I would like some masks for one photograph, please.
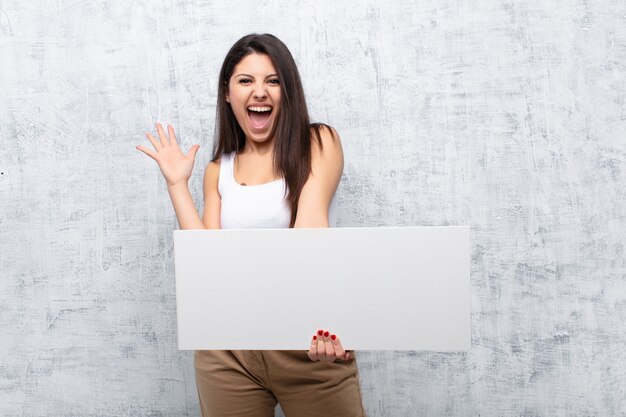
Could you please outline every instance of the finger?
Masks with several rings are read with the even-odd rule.
[[[337,359],[341,359],[342,360],[344,359],[345,351],[338,337],[334,334],[333,333],[330,337],[334,350],[335,355]]]
[[[350,361],[353,356],[352,352],[350,351],[346,351],[344,358],[344,361]]]
[[[137,149],[141,151],[156,161],[157,159],[157,157],[155,153],[142,146],[136,146],[136,150]]]
[[[308,353],[309,358],[313,361],[317,361],[318,360],[317,347],[317,335],[313,335],[313,336],[310,347]]]
[[[323,333],[324,339],[325,348],[326,356],[326,361],[330,363],[334,362],[336,358],[335,354],[335,350],[333,346],[332,342],[330,338],[330,334],[327,330]]]
[[[325,351],[326,353],[323,337],[323,332],[324,332],[321,328],[317,333],[317,345],[316,349],[317,355],[317,360],[324,361],[325,359]]]
[[[169,140],[166,135],[162,126],[160,123],[157,123],[156,125],[158,134],[162,145],[165,146],[169,146],[170,144]]]
[[[161,143],[156,139],[152,135],[152,134],[148,132],[144,134],[152,144],[157,151],[159,151],[162,147]]]
[[[172,125],[168,125],[168,130],[169,138],[171,142],[172,145],[178,146],[177,140],[175,135],[173,126]]]

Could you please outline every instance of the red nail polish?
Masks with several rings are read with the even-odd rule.
[[[317,334],[321,336],[323,334],[323,330],[318,330],[318,333]]]
[[[336,340],[336,335],[332,334],[334,335],[331,335],[331,339],[334,340]]]
[[[313,337],[313,340],[316,340],[317,338],[317,337],[315,334]]]
[[[329,332],[327,330],[325,333],[324,331],[324,336],[327,337],[329,336]]]

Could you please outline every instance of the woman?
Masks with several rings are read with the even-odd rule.
[[[217,111],[217,138],[212,161],[207,165],[204,177],[204,209],[202,219],[196,209],[187,185],[199,145],[193,145],[187,156],[178,147],[173,127],[168,126],[168,136],[157,123],[158,140],[146,133],[156,152],[140,146],[136,147],[157,162],[167,182],[169,192],[181,229],[253,228],[258,227],[329,227],[329,214],[343,169],[343,154],[338,134],[326,124],[310,124],[301,81],[294,60],[286,46],[274,36],[253,34],[241,38],[228,52],[220,72]],[[278,401],[286,416],[363,416],[356,365],[352,352],[344,350],[338,337],[323,328],[312,335],[309,351],[195,351],[196,380],[203,416],[273,416]]]

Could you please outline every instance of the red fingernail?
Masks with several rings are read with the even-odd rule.
[[[318,330],[318,333],[317,334],[321,336],[323,334],[323,330]]]
[[[317,337],[315,334],[313,337],[313,340],[316,340],[317,338]]]
[[[334,335],[331,335],[331,339],[334,340],[336,340],[336,335],[332,334]]]
[[[329,336],[329,332],[327,330],[325,333],[324,331],[324,336],[327,337]]]

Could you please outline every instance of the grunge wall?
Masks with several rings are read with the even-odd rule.
[[[194,142],[201,144],[190,186],[198,207],[202,202],[202,171],[209,159],[214,127],[217,73],[229,46],[249,32],[271,32],[287,43],[299,64],[313,120],[331,123],[341,135],[347,162],[339,191],[338,226],[471,225],[472,350],[468,352],[358,352],[363,397],[368,416],[626,416],[626,191],[626,4],[622,1],[401,1],[385,4],[371,0],[305,2],[100,1],[1,1],[0,7],[0,416],[199,416],[191,353],[176,350],[172,231],[178,226],[157,164],[135,149],[157,122],[173,124],[186,151]]]

